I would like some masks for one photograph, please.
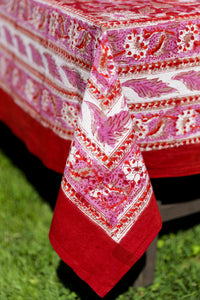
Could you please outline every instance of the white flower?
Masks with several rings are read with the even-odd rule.
[[[89,192],[90,196],[96,199],[101,198],[102,195],[107,196],[107,193],[102,189],[97,189],[93,190]]]
[[[12,82],[13,86],[17,86],[19,82],[19,76],[20,78],[19,70],[15,68],[13,71],[12,76]]]
[[[53,11],[50,16],[49,27],[49,33],[53,36],[57,35],[56,34],[57,28],[58,30],[59,20],[59,16],[58,12],[54,11]]]
[[[80,24],[73,22],[75,21],[70,21],[70,25],[67,31],[68,33],[68,42],[70,46],[71,50],[74,50],[75,46],[77,45],[79,33],[78,29],[79,25]]]
[[[36,4],[33,8],[32,18],[31,21],[36,29],[38,29],[40,25],[41,21],[41,15],[42,13],[40,7],[37,5]]]
[[[29,79],[27,79],[25,89],[26,96],[29,101],[34,101],[35,99],[34,100],[35,92],[35,85],[33,81]]]
[[[138,60],[145,57],[148,49],[147,44],[148,46],[149,41],[144,39],[143,37],[143,33],[142,30],[140,34],[136,34],[134,31],[132,34],[127,35],[126,40],[124,46],[126,52],[126,56],[128,57],[132,57],[136,60]]]
[[[148,132],[148,126],[143,123],[141,119],[136,119],[133,124],[134,124],[135,133],[138,139],[144,139],[146,136]]]
[[[63,107],[61,112],[62,116],[62,118],[65,122],[66,123],[70,126],[72,127],[76,127],[77,123],[78,113],[78,109],[77,109],[73,106],[71,105],[67,102],[63,104]]]
[[[128,180],[133,180],[137,183],[143,178],[144,178],[146,173],[146,169],[143,161],[141,160],[137,160],[133,159],[129,161],[125,161],[123,167],[122,165],[122,169]]]
[[[69,166],[74,165],[76,161],[77,157],[76,156],[77,152],[77,148],[73,145],[73,142],[70,150],[70,152],[66,165]]]
[[[22,1],[18,1],[20,2],[18,8],[18,15],[20,19],[24,19],[24,14],[27,7],[27,1],[23,0],[20,0]]]
[[[47,110],[50,99],[49,93],[48,90],[44,89],[46,90],[43,90],[41,100],[42,109],[46,111]]]
[[[199,41],[199,31],[196,25],[194,24],[189,24],[183,29],[179,30],[179,36],[177,42],[178,48],[178,52],[186,52],[193,49],[195,42]]]
[[[195,127],[196,122],[196,118],[195,111],[191,108],[184,111],[179,115],[176,123],[177,135],[185,134],[190,131],[194,129]]]

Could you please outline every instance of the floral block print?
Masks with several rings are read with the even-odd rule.
[[[62,162],[61,172],[63,176],[50,231],[50,238],[52,245],[65,262],[102,297],[108,292],[143,254],[161,228],[161,221],[150,180],[149,174],[154,177],[187,175],[200,172],[199,151],[200,143],[200,23],[199,2],[147,0],[115,0],[77,0],[0,0],[0,85],[3,96],[0,100],[1,107],[0,118],[6,119],[6,123],[19,124],[16,132],[20,133],[32,151],[42,157],[44,161]],[[23,132],[21,123],[30,130],[29,135]],[[46,148],[40,149],[39,135]],[[60,149],[60,145],[71,145],[71,148]],[[14,123],[12,117],[14,113],[19,119]],[[26,140],[28,136],[32,136],[32,140]]]

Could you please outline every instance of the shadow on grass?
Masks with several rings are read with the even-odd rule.
[[[39,194],[45,201],[49,203],[52,209],[54,209],[56,201],[60,186],[62,175],[51,170],[45,167],[41,161],[35,156],[29,152],[23,142],[13,135],[11,131],[2,123],[0,121],[0,148],[4,153],[11,160],[13,164],[23,171],[28,181],[32,184]]]
[[[57,270],[57,272],[58,276],[66,288],[71,288],[69,289],[77,293],[82,300],[97,300],[102,299],[102,298],[97,295],[90,287],[75,274],[71,268],[66,265],[63,261],[61,261]],[[105,300],[111,300],[115,299],[121,294],[125,293],[134,282],[141,271],[145,264],[145,255],[143,255],[143,257],[131,268],[115,286],[103,299]]]
[[[155,178],[151,179],[151,182],[153,186],[156,198],[157,199],[162,199],[162,203],[165,204],[184,202],[191,200],[196,200],[194,199],[200,198],[200,192],[199,188],[200,178],[200,174],[188,176],[183,177],[165,178]]]
[[[74,271],[61,260],[57,271],[58,276],[63,284],[66,288],[70,288],[70,290],[75,292],[83,300],[99,300],[103,298],[101,298],[94,293],[92,289],[73,272]],[[106,300],[111,300],[115,299],[120,295],[128,291],[129,287],[133,286],[136,279],[143,269],[145,265],[146,261],[146,252],[141,258],[123,277],[107,295],[103,299]],[[197,213],[190,216],[177,219],[169,222],[165,222],[162,229],[159,234],[159,237],[170,232],[175,233],[180,230],[186,230],[194,226],[199,223],[200,217],[200,213]]]
[[[11,159],[12,163],[22,170],[28,180],[34,187],[43,199],[54,209],[61,181],[62,175],[48,169],[41,163],[41,161],[29,152],[24,144],[17,138],[13,134],[5,125],[0,122],[0,149]],[[199,185],[200,179],[200,175],[179,178],[173,178],[153,179],[152,182],[155,194],[157,198],[162,199],[163,203],[169,203],[187,201],[200,197]],[[101,298],[96,295],[90,287],[75,274],[71,268],[66,265],[63,261],[60,261],[57,272],[59,278],[65,287],[70,289],[75,292],[84,300],[90,299],[97,300]],[[119,295],[127,291],[130,286],[132,286],[135,280],[145,264],[146,255],[143,256],[127,273],[104,299],[107,300],[115,299]],[[200,214],[190,216],[164,223],[160,235],[172,232],[176,232],[181,229],[188,229],[199,223]]]

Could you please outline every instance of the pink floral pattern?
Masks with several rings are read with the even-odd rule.
[[[53,36],[55,36],[57,32],[59,24],[59,16],[58,12],[54,11],[52,11],[50,15],[49,28],[49,33]]]
[[[147,54],[149,41],[148,40],[143,38],[143,34],[141,31],[138,35],[133,29],[133,33],[129,35],[127,35],[124,46],[126,52],[126,56],[134,58],[135,60],[139,60],[140,58],[144,58],[146,55]]]
[[[76,88],[83,94],[85,90],[86,86],[86,83],[84,79],[79,73],[78,71],[72,70],[66,66],[62,66],[62,68],[65,73],[70,84],[72,84],[72,86]]]
[[[193,132],[193,131],[196,127],[196,114],[194,110],[194,109],[189,108],[189,109],[183,111],[178,117],[176,124],[177,131],[177,135],[183,135],[189,132]]]
[[[18,87],[20,79],[20,73],[18,69],[14,69],[12,75],[12,85],[16,87]]]
[[[186,27],[180,30],[179,31],[179,36],[177,41],[178,49],[179,52],[186,52],[193,49],[199,42],[199,32],[198,28],[195,24],[191,24],[191,21],[190,23],[186,25]]]
[[[143,162],[139,159],[140,160],[134,159],[129,160],[131,161],[125,161],[123,166],[122,169],[124,173],[126,176],[127,180],[129,180],[136,183],[137,184],[144,178],[145,178],[147,172]]]
[[[135,230],[134,226],[151,204],[153,192],[141,151],[156,151],[200,143],[200,22],[199,1],[184,2],[180,0],[169,0],[165,2],[158,0],[118,0],[114,1],[94,0],[11,0],[5,1],[1,0],[0,8],[0,85],[27,114],[60,138],[71,141],[71,148],[66,164],[61,185],[63,196],[81,215],[89,219],[89,224],[100,229],[101,234],[113,245],[117,244],[115,250],[122,251],[121,243],[129,244],[126,239],[129,233]]]
[[[68,124],[68,126],[75,128],[77,126],[78,114],[78,109],[71,105],[67,102],[65,103],[63,103],[63,107],[61,111],[63,120]]]
[[[187,14],[198,15],[198,4],[194,1],[190,4],[177,1],[164,3],[157,1],[136,1],[133,6],[130,0],[111,2],[97,0],[91,1],[59,1],[59,8],[54,0],[55,9],[48,10],[48,2],[39,3],[35,0],[21,1],[11,0],[7,2],[1,2],[3,17],[9,26],[2,22],[2,40],[6,40],[6,46],[12,54],[14,44],[16,45],[17,57],[20,61],[25,62],[31,57],[34,67],[34,81],[38,89],[32,97],[26,86],[27,78],[26,69],[28,65],[23,65],[22,70],[7,57],[2,56],[1,60],[6,62],[1,71],[14,87],[21,86],[18,92],[22,98],[29,99],[29,103],[37,110],[39,120],[41,110],[45,114],[46,122],[58,134],[62,133],[63,138],[72,138],[77,122],[69,120],[69,116],[75,120],[74,116],[64,108],[63,103],[68,103],[73,108],[80,108],[81,103],[87,103],[87,111],[92,127],[90,131],[99,143],[114,148],[128,131],[130,125],[128,121],[129,117],[124,109],[126,101],[132,117],[132,124],[139,143],[161,143],[165,141],[177,140],[177,130],[175,121],[179,114],[178,110],[174,113],[174,107],[184,104],[187,108],[191,107],[198,112],[199,108],[199,61],[198,54],[200,49],[199,34],[199,18],[187,20]],[[12,30],[13,22],[7,20],[7,15],[21,22],[22,30]],[[121,105],[122,113],[113,110],[117,102]],[[85,98],[86,93],[98,100],[96,103]],[[183,131],[184,138],[188,138],[194,130]],[[199,116],[197,112],[195,131],[199,128]],[[21,74],[19,84],[15,78],[17,73]],[[163,72],[171,71],[170,76],[165,77]],[[43,74],[47,74],[47,80],[43,83]],[[192,99],[186,97],[193,91]],[[106,33],[104,39],[101,27]],[[69,11],[73,11],[75,15],[71,16]],[[53,122],[60,126],[52,126]]]
[[[147,97],[149,98],[154,97],[158,97],[163,94],[167,94],[172,93],[177,91],[176,89],[171,87],[157,78],[152,79],[148,80],[145,78],[141,78],[139,79],[133,79],[129,80],[124,83],[123,82],[123,86],[129,87],[136,91],[138,95],[142,98],[146,98]]]
[[[36,100],[36,96],[35,98],[36,92],[36,86],[34,82],[32,80],[28,78],[26,82],[25,91],[26,96],[28,101],[29,101],[34,103]]]
[[[200,90],[200,72],[198,72],[193,70],[188,72],[183,72],[174,77],[175,80],[179,80],[183,82],[187,87],[188,89],[192,91],[195,90]]]
[[[97,136],[96,137],[102,144],[106,143],[111,146],[114,147],[118,139],[119,140],[120,140],[124,133],[128,131],[129,129],[126,124],[130,121],[130,116],[128,112],[129,111],[122,111],[112,116],[107,117],[104,113],[103,114],[99,108],[91,103],[87,103],[90,108],[92,112],[92,133]]]
[[[141,155],[135,144],[133,147],[135,150],[135,154],[130,160],[125,160],[120,168],[111,171],[107,170],[105,173],[104,167],[99,166],[95,161],[88,157],[84,151],[78,145],[77,141],[75,139],[67,163],[67,167],[65,170],[65,177],[68,182],[86,198],[89,203],[105,216],[110,225],[115,227],[120,221],[121,217],[127,209],[127,205],[131,207],[132,199],[132,195],[138,195],[141,191],[142,187],[145,183],[147,179],[147,172],[144,163],[141,159]],[[112,233],[112,230],[110,234],[108,231],[108,235],[112,234],[114,239],[121,239],[124,235],[119,236]],[[80,202],[79,209],[83,209]],[[127,157],[129,159],[129,154]]]

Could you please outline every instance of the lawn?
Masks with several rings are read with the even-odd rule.
[[[59,188],[60,176],[46,169],[24,149],[22,154],[18,149],[5,150],[4,145],[0,151],[0,270],[0,300],[55,300],[90,299],[95,300],[100,298],[95,295],[86,284],[81,281],[60,259],[52,248],[48,238],[48,233],[53,213],[53,209]],[[174,224],[164,227],[159,238],[155,280],[153,285],[145,288],[141,287],[136,292],[129,284],[130,278],[119,283],[105,299],[126,300],[130,299],[137,300],[141,299],[150,300],[172,300],[177,299],[200,300],[200,233],[199,216],[195,215],[190,219],[182,220],[176,228]],[[186,221],[191,223],[189,227],[184,225]],[[20,157],[21,162],[16,158]]]

